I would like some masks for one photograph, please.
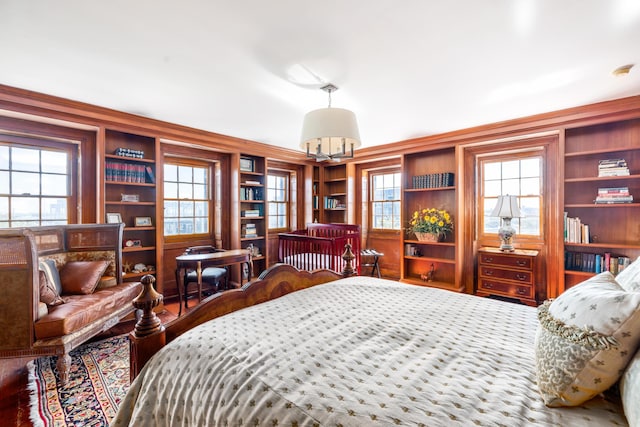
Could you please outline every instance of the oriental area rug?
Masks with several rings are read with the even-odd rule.
[[[120,402],[124,397],[129,387],[129,344],[127,334],[83,345],[70,353],[72,361],[68,384],[61,387],[56,367],[56,357],[43,357],[29,363],[29,390],[31,391],[30,416],[35,427],[97,426],[107,426],[115,416]]]

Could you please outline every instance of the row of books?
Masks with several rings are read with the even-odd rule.
[[[623,270],[630,264],[630,258],[626,256],[619,256],[606,252],[603,254],[565,251],[565,270],[590,272],[598,274],[608,270],[615,275]]]
[[[633,203],[633,197],[630,193],[628,187],[613,187],[611,188],[598,188],[598,194],[595,201],[596,204],[605,204],[628,203]]]
[[[448,173],[438,173],[415,176],[412,177],[412,188],[416,189],[427,188],[432,188],[449,187],[454,185],[454,173],[446,172]]]
[[[604,160],[600,160],[598,166],[598,177],[619,176],[626,176],[630,175],[629,169],[626,160],[622,159],[608,159]]]
[[[126,148],[120,147],[115,150],[114,154],[118,156],[134,158],[144,158],[144,151],[140,150],[135,150],[130,148]]]
[[[258,237],[257,231],[256,224],[252,223],[242,224],[242,234],[244,238],[251,238]]]
[[[251,201],[255,200],[260,201],[264,200],[263,197],[263,188],[259,187],[254,188],[250,187],[240,187],[240,200]]]
[[[334,209],[345,208],[345,205],[340,199],[327,196],[325,196],[324,199],[324,208],[327,209]]]
[[[147,166],[138,164],[124,163],[108,161],[105,164],[105,180],[112,182],[143,183],[148,183],[146,182],[155,183],[155,177],[151,166]]]
[[[591,243],[589,224],[583,224],[579,217],[569,217],[568,212],[564,212],[564,242],[569,243],[584,243],[586,244]]]
[[[241,216],[244,217],[261,217],[263,216],[261,207],[260,209],[249,209],[241,211]]]

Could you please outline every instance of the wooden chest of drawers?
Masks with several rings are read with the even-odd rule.
[[[537,306],[535,291],[536,282],[535,277],[535,262],[538,252],[533,250],[516,250],[512,252],[504,252],[496,248],[481,248],[478,252],[478,284],[476,294],[480,296],[494,295],[517,299],[531,306]]]

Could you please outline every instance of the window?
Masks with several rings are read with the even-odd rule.
[[[269,230],[288,229],[289,225],[289,175],[286,173],[270,172],[267,177],[267,190],[268,210],[268,226]]]
[[[0,228],[38,226],[66,224],[75,217],[75,212],[69,208],[76,205],[76,199],[71,190],[72,186],[72,168],[73,146],[56,148],[28,146],[4,142],[8,139],[2,136],[4,141],[0,143]]]
[[[196,165],[172,161],[166,161],[164,167],[164,236],[203,234],[208,234],[210,230],[210,207],[211,203],[209,169],[208,165]]]
[[[542,232],[541,228],[543,176],[542,171],[542,155],[529,155],[507,158],[503,156],[499,159],[482,159],[481,164],[482,224],[481,229],[486,233],[497,233],[500,226],[500,218],[489,216],[496,204],[498,195],[514,195],[518,197],[518,204],[524,217],[512,219],[511,224],[516,230],[518,235],[541,236]]]
[[[371,195],[372,229],[382,229],[397,230],[401,229],[400,197],[401,177],[400,172],[385,173],[372,173],[371,178]]]

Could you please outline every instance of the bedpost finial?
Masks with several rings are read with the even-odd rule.
[[[343,274],[343,277],[348,277],[353,276],[355,272],[352,264],[354,259],[356,258],[352,250],[351,244],[347,243],[345,246],[345,251],[342,257],[344,259],[345,263],[342,274]]]
[[[152,310],[163,301],[163,295],[157,292],[153,285],[156,279],[153,275],[146,275],[141,278],[143,289],[139,295],[134,299],[132,303],[135,308],[143,311],[142,316],[136,324],[133,332],[136,337],[144,337],[162,329],[161,321]]]

